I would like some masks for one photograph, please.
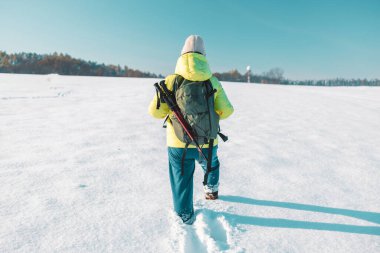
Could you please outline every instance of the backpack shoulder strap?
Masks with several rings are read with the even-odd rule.
[[[173,93],[175,93],[177,89],[178,89],[185,79],[183,76],[176,74],[176,76],[174,80],[173,89]]]
[[[209,80],[203,81],[205,82],[208,95],[208,97],[210,97],[216,93],[217,91],[217,90],[213,88],[212,84],[211,79],[207,79]]]

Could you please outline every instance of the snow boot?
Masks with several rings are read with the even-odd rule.
[[[205,199],[208,200],[214,200],[218,199],[218,191],[210,193],[205,193]]]
[[[193,224],[195,220],[195,216],[193,212],[189,214],[183,214],[179,215],[182,220],[184,224],[191,225]]]

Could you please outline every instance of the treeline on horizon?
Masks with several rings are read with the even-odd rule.
[[[107,65],[85,60],[74,58],[67,54],[57,53],[50,54],[20,53],[8,54],[4,51],[0,51],[0,73],[38,74],[49,74],[54,73],[62,75],[97,76],[126,77],[165,78],[160,74],[156,74],[133,69],[126,66],[114,65],[111,64]],[[284,78],[284,71],[280,68],[273,68],[261,74],[254,74],[250,73],[250,83],[274,84],[293,85],[328,86],[380,86],[380,79],[347,79],[341,78],[322,80],[291,80]],[[240,82],[248,82],[248,73],[243,74],[236,70],[231,71],[220,73],[213,73],[220,81]]]
[[[346,79],[342,78],[317,80],[291,80],[284,78],[284,71],[280,68],[273,68],[268,71],[261,74],[262,75],[254,74],[250,74],[250,82],[253,83],[271,84],[294,85],[322,86],[380,86],[380,79]],[[238,70],[233,70],[228,72],[222,73],[213,73],[218,79],[223,81],[240,82],[248,82],[248,73],[242,75]]]
[[[101,64],[91,61],[87,61],[74,58],[67,54],[57,53],[49,54],[23,53],[8,54],[4,51],[0,51],[0,73],[38,74],[49,74],[53,73],[63,75],[94,76],[126,77],[162,78],[164,76],[129,68],[126,66],[115,65],[109,64],[110,65]]]

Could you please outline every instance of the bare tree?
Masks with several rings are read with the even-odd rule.
[[[264,72],[263,75],[264,76],[269,80],[267,81],[278,83],[282,80],[284,79],[284,70],[280,68],[276,67],[271,69],[267,72]]]

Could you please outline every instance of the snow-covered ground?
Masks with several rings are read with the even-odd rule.
[[[148,105],[154,94],[153,79],[45,76],[0,74],[0,252],[236,252],[380,252],[380,88],[368,87],[290,87],[286,86],[222,83],[235,108],[235,114],[221,124],[224,133],[229,135],[230,141],[220,144],[221,177],[220,200],[211,202],[203,200],[201,171],[198,166],[195,176],[195,204],[197,219],[193,226],[181,225],[171,210],[172,201],[169,187],[165,135],[161,121],[151,118],[147,112]]]

